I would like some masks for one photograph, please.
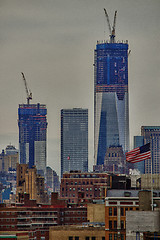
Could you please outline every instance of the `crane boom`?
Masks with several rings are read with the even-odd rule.
[[[111,30],[111,27],[109,17],[105,8],[104,9],[104,10],[106,17],[109,29],[110,35],[110,42],[113,43],[115,42],[115,33],[116,19],[117,11],[115,11],[113,25]]]
[[[115,35],[115,33],[116,19],[117,11],[115,11],[114,19],[112,31],[112,35],[116,36]]]
[[[109,29],[110,33],[111,35],[112,33],[112,32],[110,23],[108,14],[105,8],[104,7],[104,11],[106,16]]]
[[[27,96],[27,104],[29,104],[29,101],[32,100],[32,93],[28,88],[26,79],[23,72],[21,72],[24,82]]]

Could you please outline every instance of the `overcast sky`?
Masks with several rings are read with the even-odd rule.
[[[18,148],[18,127],[17,123],[18,115],[18,105],[21,103],[26,103],[26,94],[21,72],[24,72],[26,78],[33,95],[32,103],[41,103],[47,105],[48,113],[47,117],[48,123],[47,164],[60,173],[60,109],[65,108],[81,107],[89,109],[89,167],[92,171],[93,157],[93,73],[94,50],[97,40],[104,40],[108,39],[109,32],[103,8],[107,9],[111,22],[113,22],[114,11],[117,9],[116,40],[128,40],[131,51],[129,58],[129,99],[131,146],[132,147],[134,135],[140,135],[140,127],[143,125],[155,125],[160,126],[160,13],[160,0],[0,0],[0,116],[0,151],[5,148],[10,143],[14,145]]]

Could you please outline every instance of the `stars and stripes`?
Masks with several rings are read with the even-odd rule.
[[[151,158],[150,143],[148,143],[140,147],[138,147],[126,153],[126,161],[129,162],[134,163],[149,159]]]

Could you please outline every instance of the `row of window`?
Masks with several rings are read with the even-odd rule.
[[[107,176],[107,174],[103,175],[100,175],[100,177],[97,173],[97,175],[93,174],[94,175],[90,174],[92,175],[89,174],[85,175],[84,174],[78,175],[80,174],[74,175],[67,175],[69,174],[63,176],[65,177],[62,178],[103,178]]]
[[[110,219],[109,224],[109,229],[117,229],[117,221],[111,221]],[[124,229],[124,222],[125,221],[121,220],[121,229]]]
[[[116,235],[118,234],[109,234],[109,240],[124,240],[124,235],[122,234],[119,236]]]
[[[80,239],[79,236],[75,236],[75,237],[70,236],[69,235],[68,240],[79,240]],[[86,235],[85,240],[96,240],[96,237],[92,236],[92,237],[87,236]],[[102,237],[102,240],[105,240],[105,237]]]
[[[92,191],[92,188],[85,188],[84,190],[83,186],[82,188],[69,188],[69,191],[77,191],[75,190],[81,191],[79,190],[83,191],[86,190],[84,191]],[[93,190],[97,191],[97,190],[101,191],[101,188],[96,188]],[[62,193],[65,189],[67,193],[67,189],[62,188]]]
[[[81,214],[85,215],[87,212],[82,211],[84,212],[81,211],[77,212],[78,211],[67,211],[66,210],[65,215],[69,215],[71,214],[74,215],[72,214],[78,215],[76,214],[81,215]],[[62,215],[64,215],[63,213]]]
[[[7,222],[12,222],[10,221],[14,222],[16,220],[12,218],[6,219],[8,218],[3,218],[1,219],[0,217],[0,223],[2,220],[2,222],[6,221]]]
[[[109,216],[117,216],[117,209],[115,206],[114,208],[110,207],[109,210]],[[120,211],[121,216],[125,216],[126,211],[130,210],[131,211],[134,209],[131,207],[124,208],[122,207],[121,206]],[[136,210],[139,210],[139,208],[136,208]]]

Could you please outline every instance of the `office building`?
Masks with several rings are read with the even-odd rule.
[[[38,174],[37,175],[37,170],[35,167],[35,166],[31,168],[28,168],[28,164],[17,164],[17,177],[16,198],[16,202],[20,202],[20,200],[21,196],[25,193],[29,194],[30,199],[34,199],[35,200],[39,203],[48,203],[48,196],[46,190],[45,192],[44,177]]]
[[[0,155],[0,171],[4,173],[4,172],[7,173],[10,171],[15,171],[16,169],[16,164],[18,163],[19,159],[19,154],[17,149],[12,145],[8,145],[5,150],[2,150],[2,153]]]
[[[46,172],[46,184],[49,192],[59,192],[60,188],[59,176],[57,175],[56,171],[52,170],[52,168],[48,166],[47,165]]]
[[[47,125],[47,121],[46,117],[47,113],[46,105],[44,105],[37,103],[39,104],[20,104],[19,107],[18,112],[19,120],[18,118],[19,134],[19,141],[20,159],[20,163],[29,164],[29,168],[31,168],[35,165],[39,174],[43,175],[45,174],[46,164],[46,137]]]
[[[152,173],[155,174],[159,174],[160,172],[160,126],[142,126],[141,129],[141,136],[143,136],[144,140],[144,144],[150,142],[150,145],[152,157]],[[144,161],[145,174],[150,173],[151,173],[151,159]]]
[[[62,109],[61,112],[61,178],[64,172],[68,172],[71,170],[80,170],[84,172],[88,172],[88,109],[75,108],[71,109]]]
[[[129,117],[128,94],[128,42],[115,42],[115,35],[111,34],[109,43],[106,41],[102,42],[98,41],[96,47],[94,54],[94,125],[94,152],[95,164],[100,165],[104,163],[104,159],[106,152],[107,148],[111,146],[117,146],[121,145],[124,152],[128,151],[129,147]]]

